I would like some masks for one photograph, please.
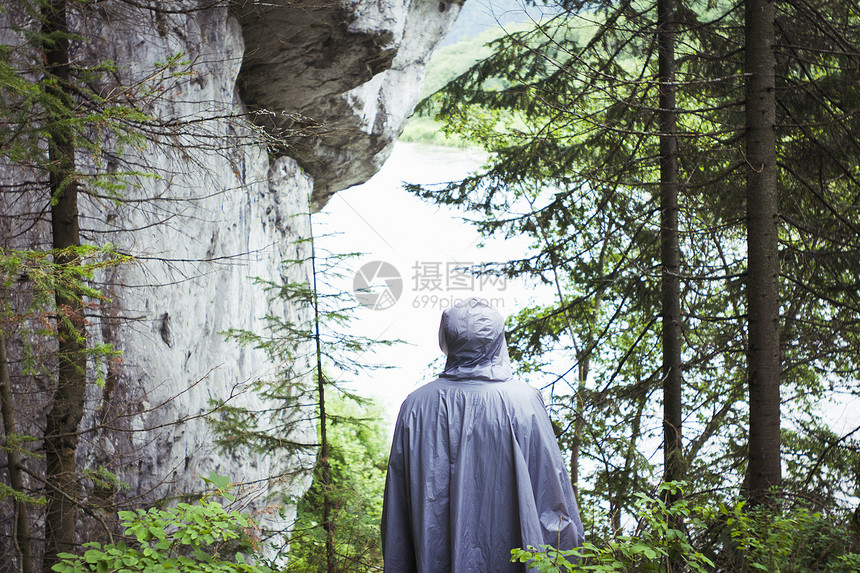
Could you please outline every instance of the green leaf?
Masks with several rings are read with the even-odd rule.
[[[152,536],[162,541],[166,539],[166,535],[164,531],[160,528],[155,526],[149,526],[147,529]]]
[[[223,492],[229,490],[231,481],[229,477],[220,475],[212,471],[208,478],[203,478],[205,482],[213,484],[219,491]]]
[[[646,548],[643,553],[644,553],[645,557],[649,559],[650,560],[654,560],[657,556],[657,552],[654,550],[650,548]]]
[[[87,563],[97,563],[105,558],[105,554],[101,551],[94,549],[90,549],[84,553],[84,558]]]

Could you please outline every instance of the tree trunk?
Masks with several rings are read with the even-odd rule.
[[[745,487],[747,497],[754,502],[764,501],[772,487],[780,486],[781,480],[780,449],[780,393],[779,317],[778,202],[775,127],[776,106],[775,97],[774,0],[746,0],[745,30],[747,209],[747,245],[748,251],[747,292],[748,318],[749,458]]]
[[[676,73],[675,51],[674,0],[657,0],[659,113],[661,253],[662,363],[664,454],[664,482],[678,481],[684,478],[682,430],[681,317],[680,296],[680,254],[678,224],[678,195],[679,183],[675,77]],[[671,551],[666,560],[667,573],[682,570],[683,558]],[[680,498],[677,490],[668,490],[664,491],[664,499],[668,506]],[[670,519],[670,526],[676,529],[683,529],[683,522],[679,515]]]
[[[317,284],[315,247],[312,223],[311,224],[311,270],[313,283],[314,335],[315,340],[317,385],[319,404],[320,428],[320,454],[319,454],[323,496],[323,528],[326,533],[326,573],[335,573],[335,545],[334,541],[335,529],[332,513],[333,504],[331,499],[332,491],[332,483],[330,459],[330,448],[327,436],[327,420],[325,396],[325,378],[322,363],[318,291]],[[313,216],[309,213],[309,219]]]
[[[75,457],[78,440],[78,425],[83,417],[86,380],[86,369],[84,315],[82,302],[76,294],[58,286],[55,291],[57,314],[58,357],[57,386],[51,409],[47,415],[44,443],[46,466],[46,489],[45,556],[42,570],[48,573],[57,561],[58,552],[74,552],[77,515],[77,469]],[[71,275],[79,262],[78,256],[71,249],[80,245],[78,218],[74,134],[65,117],[48,117],[52,237],[58,275]],[[66,89],[70,80],[68,28],[66,18],[66,1],[52,0],[44,6],[43,33],[46,38],[45,49],[46,73],[56,80],[48,93],[70,109],[74,104]]]
[[[579,365],[578,370],[578,381],[577,392],[575,398],[575,404],[574,435],[571,445],[570,468],[570,477],[575,497],[579,501],[579,474],[580,456],[582,448],[583,438],[583,434],[585,427],[585,393],[587,389],[587,380],[590,362],[590,348],[588,348],[583,355],[578,358]]]
[[[662,342],[663,353],[662,374],[663,381],[664,481],[675,481],[683,479],[682,436],[682,415],[681,392],[682,387],[681,356],[680,257],[678,226],[678,195],[679,181],[677,157],[678,153],[676,118],[674,35],[674,0],[658,0],[658,26],[660,134],[660,154],[661,258]]]
[[[7,461],[11,489],[24,496],[24,486],[21,456],[17,449],[17,444],[10,444],[9,437],[16,434],[10,377],[6,349],[6,340],[4,335],[0,332],[0,413],[2,413]],[[34,568],[32,552],[27,502],[22,499],[14,500],[16,516],[14,542],[18,553],[19,565],[18,570],[22,573],[33,573]]]
[[[602,304],[603,290],[599,289],[594,293],[593,305],[588,326],[588,335],[583,344],[583,349],[578,355],[578,380],[577,393],[575,397],[575,407],[574,434],[571,446],[570,471],[571,481],[575,496],[579,499],[579,473],[581,451],[584,440],[585,420],[585,397],[587,390],[587,383],[590,370],[591,359],[595,351],[595,336],[594,327]],[[567,312],[565,312],[565,320],[572,339],[575,340],[575,334]],[[599,258],[602,264],[603,252]],[[564,304],[563,299],[560,295],[560,301]],[[559,285],[558,280],[555,285]]]

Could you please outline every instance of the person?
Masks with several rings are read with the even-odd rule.
[[[443,312],[439,333],[440,346],[448,358],[442,375],[412,392],[402,405],[395,426],[386,480],[381,531],[385,573],[412,573],[523,572],[526,565],[510,562],[512,548],[546,545],[568,550],[582,545],[583,529],[573,491],[543,400],[537,390],[514,378],[507,350],[502,316],[481,299],[469,298]]]

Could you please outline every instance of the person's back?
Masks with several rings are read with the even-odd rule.
[[[568,477],[540,393],[512,377],[505,343],[503,318],[479,299],[470,299],[443,313],[439,342],[449,358],[441,377],[415,391],[405,400],[396,424],[386,484],[382,531],[385,572],[479,572],[524,571],[523,565],[510,563],[511,548],[548,544],[568,550],[582,544],[582,527]]]

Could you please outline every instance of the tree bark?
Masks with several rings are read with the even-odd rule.
[[[44,443],[46,466],[46,491],[45,554],[42,571],[49,572],[57,560],[58,552],[74,552],[77,515],[77,469],[75,457],[78,441],[78,426],[83,416],[86,381],[85,331],[82,301],[75,293],[59,286],[54,290],[57,313],[58,359],[57,386],[51,409],[47,415]],[[63,283],[59,275],[71,276],[80,259],[72,249],[80,244],[78,216],[74,131],[60,111],[58,116],[48,118],[52,240],[59,284]],[[42,31],[45,38],[46,73],[54,80],[48,89],[50,95],[70,110],[74,105],[67,91],[70,80],[69,48],[66,1],[52,0],[44,6]]]
[[[15,424],[10,375],[8,365],[5,336],[0,332],[0,413],[2,413],[7,461],[11,489],[24,496],[23,470],[22,460],[16,444],[10,444],[9,438],[17,433]],[[18,570],[22,573],[33,573],[34,568],[29,524],[28,503],[19,499],[14,501],[15,505],[15,534],[14,539],[18,554],[19,562]]]
[[[661,254],[662,367],[664,455],[664,482],[681,481],[684,476],[682,429],[682,371],[680,280],[680,254],[678,220],[679,203],[678,199],[679,185],[676,97],[675,28],[674,22],[675,0],[657,0],[658,55],[660,180]],[[682,571],[684,559],[675,552],[670,552],[666,558],[666,572]],[[663,494],[665,502],[670,505],[679,499],[679,490],[666,489]],[[669,525],[676,529],[683,529],[683,519],[679,516],[671,517]]]
[[[577,392],[575,398],[575,405],[574,436],[571,444],[570,467],[570,477],[575,497],[579,500],[579,472],[580,458],[583,440],[583,434],[585,427],[585,418],[584,416],[585,404],[584,396],[587,389],[586,385],[590,362],[590,350],[586,350],[589,354],[579,357],[578,378]]]
[[[780,373],[778,219],[777,165],[775,135],[776,104],[775,99],[774,0],[746,0],[745,28],[746,164],[747,234],[748,264],[747,275],[749,422],[749,458],[745,484],[747,497],[754,502],[766,501],[770,489],[781,484],[780,438]]]
[[[659,101],[660,149],[661,265],[662,339],[663,356],[662,369],[663,391],[664,465],[664,481],[675,481],[683,479],[682,422],[681,324],[680,291],[680,253],[678,227],[678,191],[679,187],[677,130],[676,119],[674,0],[658,0],[658,81],[660,89]]]
[[[320,319],[316,267],[315,247],[312,222],[311,225],[311,266],[313,295],[314,323],[314,332],[316,359],[317,386],[319,403],[320,427],[320,459],[323,499],[323,528],[326,533],[326,573],[335,573],[335,545],[334,541],[335,529],[332,513],[333,505],[331,497],[332,493],[332,483],[330,457],[330,447],[327,437],[327,424],[325,384],[325,379],[322,362],[322,355],[320,329]],[[309,220],[312,214],[308,213]]]

